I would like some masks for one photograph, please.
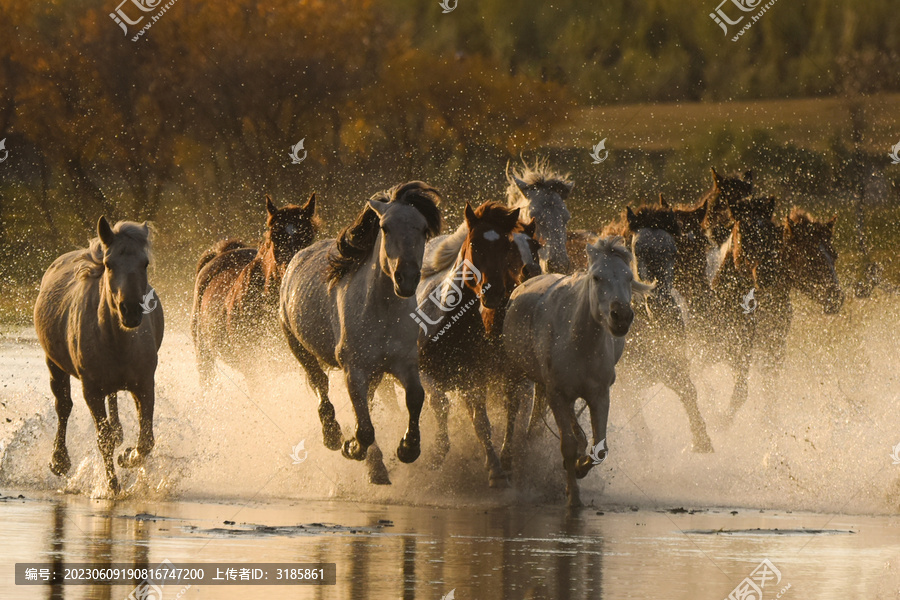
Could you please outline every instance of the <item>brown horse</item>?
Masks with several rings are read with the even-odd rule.
[[[795,206],[784,220],[783,240],[784,246],[784,259],[792,287],[819,303],[827,314],[836,314],[843,304],[844,297],[836,272],[837,253],[833,244],[833,234],[836,216],[826,222],[819,221],[805,211]]]
[[[117,391],[126,390],[132,393],[139,413],[140,431],[136,448],[128,448],[117,459],[121,467],[130,468],[140,465],[154,446],[153,419],[155,396],[155,373],[164,327],[163,310],[148,283],[147,269],[150,261],[149,225],[120,221],[112,228],[103,216],[98,222],[98,238],[91,240],[89,248],[70,252],[56,259],[44,274],[34,309],[34,321],[38,339],[45,353],[50,375],[50,386],[55,398],[58,426],[50,468],[53,473],[64,476],[72,466],[66,446],[67,422],[72,409],[70,375],[81,380],[85,399],[97,429],[98,445],[104,462],[109,487],[114,493],[120,490],[112,458],[113,450],[124,441],[117,406]],[[105,402],[110,406],[108,417]]]
[[[225,363],[248,375],[254,373],[251,348],[261,345],[260,335],[273,342],[281,336],[276,315],[280,285],[286,266],[295,253],[311,244],[319,225],[315,213],[315,194],[312,194],[304,206],[288,205],[279,209],[274,206],[270,197],[266,196],[267,223],[264,238],[256,250],[236,240],[223,240],[202,255],[198,262],[191,319],[191,329],[202,383],[206,388],[211,383],[216,356],[221,357]]]
[[[709,239],[718,247],[725,243],[731,233],[734,220],[729,210],[730,204],[749,197],[753,194],[752,170],[748,170],[740,177],[723,177],[717,173],[715,169],[711,168],[713,179],[713,187],[701,199],[700,205],[705,203],[707,207],[706,215],[703,223]]]
[[[486,410],[487,388],[502,368],[500,338],[507,303],[512,292],[529,275],[516,237],[523,232],[534,236],[534,220],[527,224],[519,221],[520,208],[509,208],[498,202],[486,202],[474,210],[466,203],[463,223],[455,233],[434,242],[436,246],[424,271],[425,278],[417,290],[418,308],[414,317],[420,323],[419,354],[422,379],[438,421],[437,450],[432,464],[440,464],[450,448],[447,418],[450,410],[446,392],[457,391],[461,393],[484,451],[491,486],[506,485],[505,471],[511,467],[511,445],[518,406],[508,408],[507,431],[503,449],[504,463],[498,458],[491,440],[491,427]]]
[[[628,206],[623,216],[603,230],[602,236],[621,235],[630,246],[635,262],[635,270],[641,280],[655,283],[654,289],[636,299],[635,318],[625,351],[623,378],[632,377],[649,384],[659,381],[677,393],[686,411],[691,429],[693,451],[710,453],[713,449],[697,401],[697,391],[690,378],[690,367],[683,314],[674,294],[675,277],[679,252],[678,243],[684,235],[675,212],[661,196],[659,205],[645,205],[633,210]]]

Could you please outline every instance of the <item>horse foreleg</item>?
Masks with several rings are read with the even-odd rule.
[[[514,456],[519,453],[515,445],[515,426],[522,398],[527,394],[531,387],[526,380],[518,380],[511,378],[504,378],[504,387],[505,405],[507,412],[507,421],[500,459],[503,470],[510,473],[512,469]]]
[[[97,432],[99,449],[106,469],[108,484],[111,491],[118,493],[121,489],[119,485],[112,456],[115,448],[113,441],[114,435],[106,414],[105,397],[87,385],[83,384],[83,394],[94,421]]]
[[[711,441],[707,433],[705,422],[700,412],[697,400],[697,391],[689,376],[686,361],[681,361],[681,364],[667,364],[660,371],[664,384],[677,393],[686,411],[689,421],[692,434],[692,451],[700,453],[706,453],[713,452]]]
[[[413,360],[393,374],[401,383],[405,390],[407,407],[409,418],[407,430],[398,447],[397,456],[403,463],[412,463],[418,458],[421,452],[421,437],[419,423],[420,416],[424,400],[424,391],[420,378],[417,360]]]
[[[566,494],[569,507],[582,506],[577,481],[578,441],[575,435],[573,426],[577,426],[574,410],[574,400],[570,401],[566,399],[556,391],[552,391],[548,396],[548,402],[555,418],[559,432],[561,453],[563,457],[563,465],[566,472]]]
[[[584,478],[591,469],[604,461],[608,457],[607,431],[610,397],[608,386],[601,386],[599,390],[585,398],[590,412],[593,441],[592,449],[589,457],[579,453],[575,469],[577,478]],[[580,427],[576,421],[572,427]]]
[[[50,387],[55,399],[55,407],[58,419],[58,426],[54,444],[54,449],[49,467],[53,473],[59,476],[65,476],[71,467],[71,462],[67,450],[66,444],[67,422],[73,406],[71,391],[70,376],[48,358],[46,362],[50,372]]]
[[[738,346],[733,351],[732,359],[735,367],[735,383],[732,397],[727,416],[728,420],[732,420],[748,398],[748,385],[752,354],[753,334],[754,329],[750,327],[741,327]]]
[[[508,482],[500,461],[493,446],[491,438],[491,425],[488,418],[486,407],[486,399],[483,391],[465,391],[463,394],[469,414],[474,426],[476,434],[483,448],[485,454],[486,464],[489,474],[489,486],[494,487],[506,487]]]
[[[343,442],[342,455],[346,458],[361,461],[366,459],[368,448],[375,442],[375,435],[368,404],[368,400],[370,385],[370,375],[362,369],[346,368],[345,373],[346,384],[355,415],[357,424],[354,438]]]
[[[366,459],[368,471],[369,482],[378,485],[390,485],[391,483],[387,469],[383,461],[383,454],[377,443],[373,443],[368,449]],[[382,377],[379,376],[371,380],[369,386],[368,401],[370,408],[376,391],[382,382]]]
[[[117,401],[117,392],[107,395],[106,400],[108,407],[109,421],[112,428],[113,436],[113,442],[116,448],[117,447],[122,444],[124,438],[123,433],[123,429],[119,417]]]
[[[142,464],[151,451],[155,443],[153,431],[153,420],[155,400],[155,393],[153,377],[149,382],[145,382],[140,388],[132,392],[136,405],[140,423],[138,443],[136,448],[127,447],[118,458],[118,464],[124,468],[133,468]]]
[[[427,397],[428,397],[437,422],[437,434],[434,452],[428,463],[429,468],[436,469],[440,467],[450,450],[449,429],[448,423],[450,406],[448,397],[435,383],[432,378],[423,373],[419,375]]]
[[[330,401],[328,395],[329,381],[327,373],[322,369],[316,357],[304,347],[300,343],[286,327],[284,330],[290,349],[306,372],[309,383],[313,387],[318,399],[318,414],[322,425],[323,437],[323,443],[328,450],[337,450],[341,448],[342,440],[342,433],[341,428],[337,421],[334,407]]]

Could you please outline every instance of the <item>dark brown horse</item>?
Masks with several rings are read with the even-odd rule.
[[[673,285],[684,300],[690,320],[695,321],[696,316],[704,313],[711,303],[712,293],[709,279],[707,275],[709,253],[713,246],[706,234],[703,225],[707,212],[708,200],[704,199],[698,206],[676,205],[672,207],[680,231],[675,238],[677,250]],[[660,205],[666,207],[671,206],[660,194]]]
[[[723,177],[717,173],[715,169],[711,168],[713,179],[713,187],[701,199],[701,205],[706,202],[707,208],[706,216],[704,220],[704,227],[710,240],[718,247],[725,243],[731,233],[734,220],[729,210],[730,204],[749,197],[753,194],[752,170],[748,170],[740,177]]]
[[[438,420],[438,437],[434,464],[440,464],[450,448],[447,420],[449,408],[447,392],[458,391],[462,396],[484,451],[491,486],[505,485],[505,470],[511,465],[511,443],[518,406],[508,408],[507,432],[503,450],[505,461],[501,464],[491,440],[491,428],[486,409],[486,389],[501,369],[499,336],[507,303],[512,292],[526,277],[525,263],[515,236],[526,231],[534,235],[534,223],[525,224],[519,221],[520,210],[507,207],[497,202],[486,202],[474,210],[467,204],[464,212],[465,220],[456,233],[434,242],[436,246],[424,271],[425,277],[417,292],[418,308],[415,316],[422,329],[419,336],[419,356],[423,382]]]
[[[625,349],[622,378],[633,378],[648,384],[659,381],[677,393],[686,411],[691,428],[693,449],[697,452],[712,452],[712,445],[697,403],[697,391],[690,378],[690,367],[683,314],[674,294],[675,277],[679,250],[678,243],[684,235],[675,212],[661,196],[659,205],[646,205],[633,210],[628,206],[623,216],[605,228],[602,235],[621,235],[630,246],[636,263],[636,273],[642,281],[656,283],[653,290],[635,300],[635,318]]]
[[[278,210],[266,195],[267,224],[264,237],[257,250],[232,239],[223,240],[202,255],[198,262],[191,319],[191,329],[202,383],[208,387],[213,375],[214,363],[217,356],[230,366],[248,375],[254,372],[251,350],[270,340],[274,343],[281,337],[276,314],[281,280],[287,265],[296,252],[311,244],[316,234],[318,222],[315,216],[315,193],[304,206],[288,205]]]
[[[837,253],[833,244],[833,234],[836,216],[826,222],[819,221],[805,211],[797,207],[793,207],[789,216],[784,219],[783,241],[784,245],[784,259],[792,287],[820,304],[823,308],[826,314],[836,314],[843,304],[844,297],[836,272]]]

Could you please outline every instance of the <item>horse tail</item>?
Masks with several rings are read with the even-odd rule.
[[[235,239],[225,239],[217,242],[214,246],[203,253],[198,261],[196,269],[197,274],[211,261],[218,256],[233,250],[247,248],[243,242]]]

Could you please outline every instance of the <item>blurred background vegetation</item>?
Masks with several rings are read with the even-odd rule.
[[[303,201],[315,189],[329,235],[337,231],[373,192],[408,179],[425,179],[445,192],[448,222],[457,224],[462,202],[502,197],[506,161],[543,156],[574,177],[573,226],[596,228],[624,206],[663,193],[691,203],[708,187],[710,165],[724,172],[754,168],[762,192],[779,195],[782,215],[792,203],[841,215],[838,237],[848,273],[872,257],[887,262],[899,217],[900,166],[891,167],[887,152],[900,138],[900,9],[890,1],[777,2],[736,44],[709,18],[716,0],[609,0],[601,4],[584,0],[460,0],[454,12],[443,15],[437,0],[221,0],[179,0],[135,43],[109,17],[117,0],[0,1],[0,136],[10,153],[0,172],[0,319],[27,323],[41,273],[58,254],[85,244],[99,215],[158,223],[156,286],[187,307],[195,260],[203,249],[223,235],[257,239],[264,223],[263,194],[270,193],[278,204]],[[611,159],[592,166],[588,152],[604,137]],[[302,138],[309,155],[301,165],[291,165],[287,152]]]

